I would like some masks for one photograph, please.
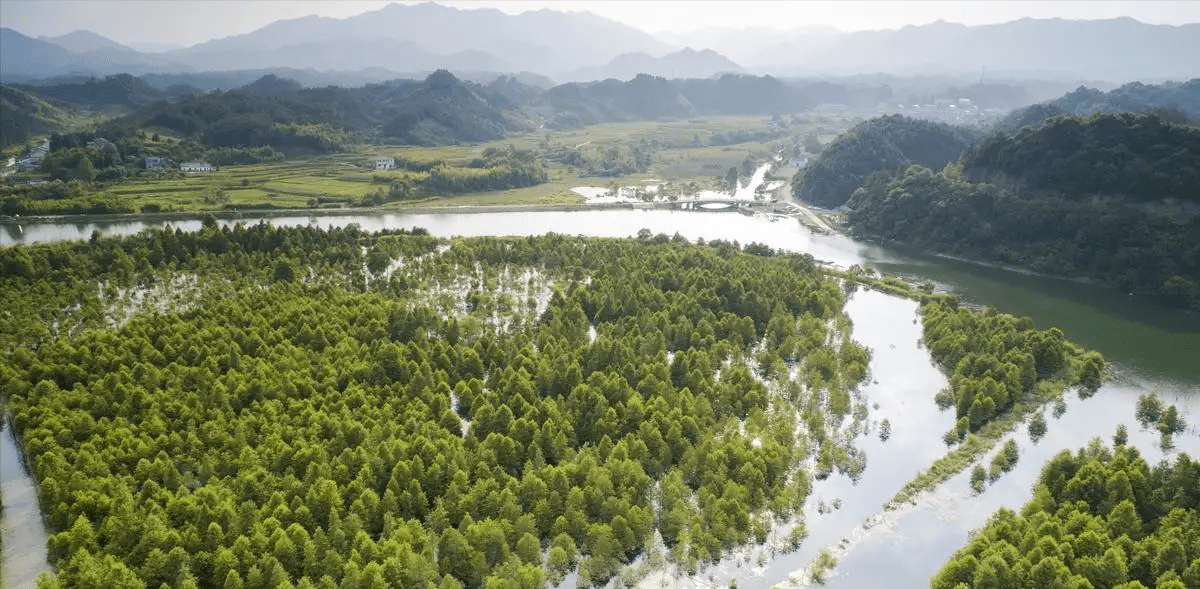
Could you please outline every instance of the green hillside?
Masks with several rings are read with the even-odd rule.
[[[913,165],[896,177],[880,178],[861,187],[850,200],[847,221],[857,235],[903,242],[936,251],[955,253],[1054,274],[1094,279],[1127,292],[1153,296],[1168,304],[1200,309],[1200,157],[1200,128],[1165,123],[1154,115],[1122,114],[1056,118],[1035,131],[1027,128],[1015,137],[999,135],[988,138],[966,154],[958,164],[939,171]]]
[[[0,85],[0,147],[6,147],[23,143],[32,135],[47,134],[67,128],[79,121],[79,117],[55,106],[33,94],[10,86]]]
[[[820,156],[793,179],[793,190],[797,199],[825,207],[834,208],[846,203],[852,194],[868,177],[877,172],[891,173],[910,164],[917,164],[937,169],[958,158],[974,139],[973,132],[944,124],[894,115],[880,117],[863,122],[842,135],[823,150]]]

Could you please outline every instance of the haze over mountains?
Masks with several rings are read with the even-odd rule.
[[[799,27],[789,30],[755,29],[744,31],[721,29],[654,36],[629,26],[585,12],[535,11],[511,16],[494,9],[460,9],[430,3],[415,5],[394,5],[345,19],[312,16],[278,21],[252,32],[159,53],[140,52],[85,30],[56,37],[32,38],[7,27],[0,31],[0,76],[9,84],[56,76],[240,71],[285,68],[323,72],[375,72],[349,83],[418,75],[443,68],[468,77],[473,73],[535,73],[559,82],[630,79],[640,73],[679,78],[700,78],[733,71],[791,77],[868,74],[976,76],[985,70],[990,77],[1060,79],[1116,83],[1138,80],[1190,79],[1200,76],[1200,23],[1177,26],[1144,24],[1129,18],[1101,20],[1024,19],[1003,24],[971,26],[941,22],[892,30],[847,33],[824,27]]]

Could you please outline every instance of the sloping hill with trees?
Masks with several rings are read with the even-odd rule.
[[[1039,127],[1053,117],[1064,115],[1084,116],[1096,113],[1147,112],[1155,113],[1173,122],[1200,121],[1200,79],[1193,79],[1183,83],[1169,82],[1158,85],[1132,82],[1107,92],[1081,86],[1075,90],[1061,97],[1014,111],[998,122],[995,128],[1000,132],[1015,134],[1024,126]]]
[[[1037,131],[1025,130],[1016,137],[992,136],[964,155],[962,161],[939,172],[915,165],[895,177],[877,176],[856,191],[849,203],[848,223],[856,234],[994,261],[1052,274],[1095,279],[1127,292],[1153,296],[1166,303],[1200,310],[1200,128],[1165,123],[1155,115],[1122,114],[1056,118]]]
[[[756,76],[740,74],[727,74],[715,79],[689,79],[676,81],[679,88],[700,115],[749,114],[771,115],[798,112],[811,108],[816,102],[802,91],[771,76]]]
[[[666,118],[685,118],[695,115],[695,109],[671,82],[663,78],[642,74],[627,82],[610,79],[598,82],[564,84],[547,90],[540,101],[546,106],[539,110],[550,119],[552,126],[562,128],[575,128],[602,122],[661,119]]]
[[[973,131],[944,124],[905,117],[901,115],[891,115],[865,121],[839,137],[822,151],[820,156],[793,179],[793,192],[797,199],[825,207],[834,208],[845,204],[855,190],[872,174],[878,172],[893,172],[910,164],[914,164],[939,169],[949,162],[956,161],[974,139]]]
[[[64,83],[45,86],[20,86],[26,91],[40,95],[50,100],[82,106],[91,109],[97,109],[112,105],[120,106],[136,111],[171,98],[171,94],[157,88],[138,77],[128,74],[119,74],[100,78],[91,78],[82,83]]]
[[[1085,118],[1057,117],[1049,120],[1035,132],[1023,131],[1013,136],[994,134],[971,148],[963,157],[964,170],[974,179],[1011,184],[1016,183],[1028,188],[1055,192],[1067,198],[1082,200],[1097,195],[1119,195],[1139,201],[1179,198],[1200,204],[1200,128],[1168,123],[1157,115],[1099,114]]]
[[[53,105],[33,94],[20,89],[0,84],[0,148],[21,143],[34,134],[50,133],[66,127],[75,117],[68,112]]]
[[[128,118],[113,122],[110,126],[160,127],[182,135],[199,135],[209,147],[301,147],[322,153],[342,148],[344,137],[359,140],[374,136],[403,144],[436,145],[493,140],[529,127],[523,116],[508,99],[479,85],[462,81],[445,71],[435,72],[422,81],[402,80],[356,88],[331,87],[304,89],[296,83],[269,76],[241,89],[224,92],[213,92],[173,103],[161,102]]]

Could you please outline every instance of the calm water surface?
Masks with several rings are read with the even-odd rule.
[[[0,586],[10,589],[34,589],[39,574],[50,569],[46,556],[47,533],[42,519],[33,483],[26,471],[10,426],[4,425],[0,434],[0,491],[3,495],[2,527],[4,568]]]

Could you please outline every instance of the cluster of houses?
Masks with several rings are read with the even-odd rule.
[[[1004,111],[1000,109],[981,109],[971,100],[967,98],[962,98],[955,100],[940,98],[934,100],[934,104],[912,104],[914,105],[880,103],[877,108],[877,114],[902,114],[910,117],[952,124],[968,124],[975,123],[1001,116]]]
[[[21,157],[10,163],[17,171],[26,172],[35,171],[39,169],[50,151],[50,140],[46,139]],[[178,170],[186,173],[194,173],[215,172],[217,168],[213,165],[206,162],[184,162],[179,165]],[[144,157],[144,167],[148,170],[165,170],[169,166],[165,157]],[[105,149],[109,147],[117,149],[113,143],[103,138],[96,138],[87,142],[87,147]]]
[[[26,154],[15,162],[16,169],[19,171],[36,171],[41,165],[43,160],[48,154],[50,150],[50,143],[49,139],[45,139],[42,143],[32,149]]]
[[[50,141],[47,139],[19,159],[11,160],[9,165],[15,167],[17,171],[37,171],[50,150]],[[217,171],[217,167],[206,162],[197,161],[179,163],[178,171],[185,173],[207,173]],[[144,160],[144,169],[149,170],[166,170],[170,165],[166,158],[157,156],[146,156]],[[396,169],[395,158],[388,156],[376,156],[375,161],[375,169],[380,171]],[[111,146],[115,149],[115,145],[103,138],[97,138],[88,142],[86,146],[104,149]]]

